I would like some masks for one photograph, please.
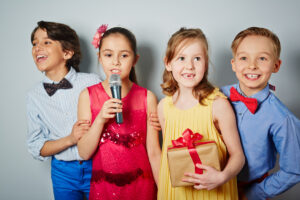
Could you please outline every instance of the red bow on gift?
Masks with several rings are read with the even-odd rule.
[[[197,133],[193,133],[192,130],[188,129],[186,129],[182,134],[183,136],[175,140],[172,140],[172,143],[174,147],[187,147],[189,151],[191,157],[195,166],[195,173],[200,174],[204,173],[203,172],[203,170],[197,167],[196,166],[197,163],[202,164],[202,163],[198,154],[195,148],[195,145],[196,141],[200,140],[204,137],[201,134]]]

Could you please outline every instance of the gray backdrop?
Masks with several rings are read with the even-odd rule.
[[[300,80],[298,77],[300,73],[300,44],[299,40],[300,30],[299,22],[300,16],[300,1],[260,0],[245,1],[237,0],[229,0],[225,1],[217,0],[206,1],[178,0],[153,1],[129,0],[111,0],[107,1],[93,0],[86,1],[72,0],[28,0],[24,1],[10,0],[0,0],[0,51],[1,55],[0,64],[1,69],[0,78],[1,97],[0,102],[0,160],[1,164],[0,177],[0,199],[6,200],[23,199],[30,200],[53,199],[50,172],[50,162],[40,162],[33,159],[27,151],[26,140],[27,129],[26,120],[25,97],[27,90],[42,78],[42,74],[36,69],[31,54],[30,35],[38,20],[55,21],[65,23],[75,29],[80,37],[83,54],[83,58],[81,66],[82,71],[98,73],[103,77],[102,73],[97,62],[96,51],[90,43],[98,26],[105,23],[111,26],[123,26],[129,28],[137,36],[138,48],[141,57],[137,66],[138,79],[141,85],[153,91],[160,100],[163,96],[160,87],[162,73],[164,68],[162,60],[167,42],[171,34],[183,26],[190,27],[200,27],[206,33],[210,46],[210,56],[211,60],[210,77],[211,82],[219,86],[237,81],[231,70],[230,61],[231,57],[230,44],[236,34],[240,31],[250,26],[264,26],[275,32],[282,41],[282,66],[279,72],[272,76],[271,83],[277,86],[276,95],[300,118],[299,95]],[[300,184],[275,199],[299,199]]]

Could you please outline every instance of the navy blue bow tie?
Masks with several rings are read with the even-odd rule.
[[[51,96],[59,89],[68,89],[72,88],[72,85],[67,79],[63,78],[60,82],[56,84],[54,83],[43,83],[45,89],[48,95]]]

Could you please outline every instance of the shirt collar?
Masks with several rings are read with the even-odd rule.
[[[267,84],[267,86],[265,88],[251,96],[250,97],[250,98],[254,98],[257,99],[258,103],[260,103],[264,101],[269,95],[270,93],[269,84]],[[237,91],[242,95],[245,96],[239,86],[239,82],[236,86]]]
[[[76,75],[76,72],[74,68],[72,67],[70,67],[70,69],[68,73],[66,74],[64,78],[71,82],[72,82],[72,79],[74,79]],[[59,82],[54,81],[47,77],[45,73],[43,71],[44,77],[44,78],[43,82],[48,83],[53,83],[57,84]]]

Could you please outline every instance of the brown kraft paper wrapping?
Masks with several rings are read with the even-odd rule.
[[[189,183],[181,181],[184,176],[184,173],[188,172],[195,173],[195,164],[194,164],[188,149],[187,147],[177,147],[169,146],[167,152],[171,183],[173,187],[184,186],[190,186],[194,184],[190,183]],[[196,150],[199,156],[202,163],[202,164],[210,166],[220,171],[220,164],[218,154],[218,149],[216,143],[212,141],[208,141],[210,142],[196,142],[195,145]]]

